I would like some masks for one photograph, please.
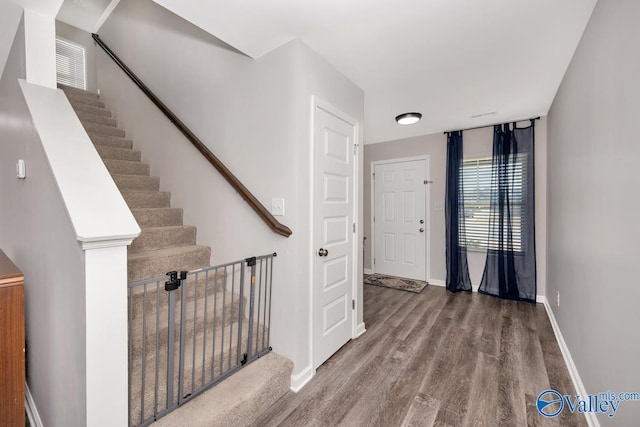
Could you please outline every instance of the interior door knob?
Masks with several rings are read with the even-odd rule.
[[[420,228],[419,230],[422,234],[424,232],[424,228]]]
[[[420,220],[419,221],[420,224],[424,224],[424,220],[422,219]]]
[[[326,249],[320,248],[318,251],[318,256],[327,256],[328,254],[328,250]]]

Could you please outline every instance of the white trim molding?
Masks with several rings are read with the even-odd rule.
[[[315,374],[315,370],[313,368],[311,364],[310,364],[299,373],[295,375],[291,375],[291,383],[290,390],[297,393],[299,391],[312,379]]]
[[[545,308],[561,352],[568,370],[575,389],[577,394],[581,396],[586,396],[588,394],[579,374],[563,336],[548,300],[545,296],[539,297]],[[589,427],[600,427],[600,424],[594,412],[584,412],[585,418]]]
[[[43,425],[42,421],[39,414],[32,395],[28,385],[25,381],[25,407],[26,413],[30,426],[37,427],[42,427]]]
[[[353,338],[357,338],[364,334],[366,332],[365,323],[363,322],[359,324],[358,323],[356,330],[355,337]]]
[[[119,4],[120,0],[112,0],[106,8],[95,24],[94,31],[94,33],[97,33],[116,7]]]
[[[444,280],[436,279],[428,279],[427,282],[430,286],[431,285],[442,287],[446,287],[446,283]]]
[[[125,236],[122,238],[106,239],[102,240],[88,241],[81,241],[82,249],[87,250],[99,249],[115,247],[129,246],[132,242],[138,235],[132,235],[130,236]]]
[[[374,274],[374,273],[373,269],[364,268],[364,274]]]

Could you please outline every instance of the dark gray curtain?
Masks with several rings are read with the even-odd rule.
[[[489,245],[483,277],[478,291],[507,299],[535,302],[537,290],[536,283],[534,155],[535,123],[532,119],[530,126],[523,128],[517,128],[515,123],[495,126],[494,131],[489,228]]]
[[[466,245],[464,243],[465,229],[464,216],[462,171],[463,149],[463,142],[462,131],[448,132],[447,141],[447,171],[445,205],[446,227],[446,266],[447,272],[446,287],[450,292],[465,291],[471,291],[471,283],[468,270]]]

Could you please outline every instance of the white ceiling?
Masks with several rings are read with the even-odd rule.
[[[37,12],[43,15],[48,16],[55,16],[59,9],[63,1],[64,0],[13,0],[14,3],[20,6],[25,9],[29,9]]]
[[[57,19],[68,24],[84,30],[91,33],[97,32],[100,27],[120,1],[118,0],[64,0],[57,16]]]
[[[365,91],[365,143],[372,143],[456,129],[466,128],[544,115],[548,110],[597,0],[405,0],[401,2],[384,0],[153,0],[161,5],[250,56],[259,57],[297,37],[301,39]],[[422,122],[401,128],[394,120],[395,115],[415,110],[423,114]],[[110,0],[65,0],[64,8],[69,3],[106,2]]]

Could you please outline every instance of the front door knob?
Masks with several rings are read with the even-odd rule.
[[[318,256],[327,256],[328,254],[328,250],[321,248],[318,251]]]

